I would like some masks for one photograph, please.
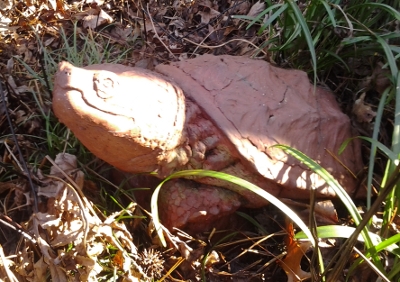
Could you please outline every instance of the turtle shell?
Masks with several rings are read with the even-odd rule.
[[[293,189],[301,189],[308,190],[315,187],[322,195],[331,196],[335,193],[319,176],[281,150],[270,146],[277,144],[286,144],[301,151],[316,161],[331,173],[348,192],[352,192],[356,187],[357,182],[353,174],[362,169],[359,141],[350,142],[344,152],[339,156],[338,149],[345,140],[354,136],[350,120],[340,109],[333,94],[329,90],[319,87],[314,87],[309,81],[305,72],[278,68],[264,61],[241,57],[204,55],[197,58],[155,67],[156,71],[168,77],[181,87],[187,99],[194,101],[234,145],[245,163],[255,169],[262,176],[286,187],[280,196],[293,198]]]

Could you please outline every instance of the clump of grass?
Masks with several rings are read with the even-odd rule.
[[[354,101],[358,92],[369,91],[374,100],[379,102],[371,139],[367,139],[371,146],[367,179],[368,196],[366,203],[368,212],[362,219],[351,200],[346,194],[340,193],[342,199],[357,226],[356,230],[348,241],[346,249],[343,250],[330,279],[335,280],[339,277],[360,230],[365,241],[365,255],[372,258],[372,266],[385,281],[399,280],[398,270],[393,266],[389,271],[383,269],[379,252],[388,247],[396,261],[399,259],[397,249],[390,247],[399,242],[399,234],[392,235],[390,225],[393,219],[398,216],[400,190],[397,184],[399,177],[400,131],[400,76],[398,70],[398,60],[400,56],[398,24],[400,17],[400,3],[396,1],[368,1],[364,0],[350,1],[344,4],[340,1],[305,1],[300,4],[290,0],[277,3],[266,1],[267,7],[258,17],[235,16],[248,23],[248,28],[259,24],[258,34],[268,39],[261,45],[273,53],[272,59],[277,62],[286,62],[293,66],[313,73],[314,81],[326,81],[338,91],[342,91],[338,97],[348,93],[352,96],[346,101]],[[383,68],[389,70],[387,77],[389,82],[385,91],[379,92],[361,88],[361,81],[370,75],[378,62],[382,62]],[[374,173],[374,164],[377,157],[377,148],[381,150],[388,160],[375,203],[371,203],[371,192]],[[369,232],[369,222],[380,205],[384,205],[383,222],[378,246]],[[388,133],[392,138],[392,145],[386,146],[379,142],[382,119],[394,117],[393,131]],[[317,172],[325,174],[325,171],[305,156],[287,147],[281,147],[289,153],[295,156]],[[334,180],[328,177],[327,181],[333,187],[341,189]],[[353,264],[352,271],[359,263],[359,259]],[[336,227],[332,227],[332,236]],[[357,66],[358,61],[362,66]]]
[[[377,212],[384,200],[400,180],[400,174],[396,173],[391,179],[387,186],[382,189],[373,206],[369,209],[363,219],[352,200],[336,180],[323,168],[314,161],[299,151],[284,145],[275,146],[284,150],[284,151],[293,156],[308,166],[312,170],[322,177],[336,193],[348,210],[357,228],[352,228],[341,226],[325,226],[317,229],[318,238],[333,238],[338,237],[349,238],[336,254],[327,268],[330,270],[330,279],[337,280],[341,274],[345,265],[348,261],[351,252],[355,247],[356,240],[362,240],[365,244],[366,251],[363,258],[372,258],[373,264],[371,264],[372,268],[380,277],[386,281],[390,281],[393,277],[398,274],[398,269],[394,268],[388,273],[384,270],[379,252],[388,251],[395,256],[396,260],[400,258],[399,246],[397,244],[400,240],[400,233],[385,239],[383,235],[379,236],[369,231],[367,225],[372,220],[372,216]],[[362,259],[355,261],[350,269],[354,270],[360,263]],[[362,239],[358,237],[361,232]],[[300,233],[299,238],[304,237]],[[333,270],[329,269],[332,265]]]

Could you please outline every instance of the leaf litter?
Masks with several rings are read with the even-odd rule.
[[[45,281],[48,274],[46,270],[49,270],[54,281],[71,281],[71,274],[79,281],[98,281],[98,275],[103,270],[103,266],[97,258],[112,246],[117,249],[120,255],[122,263],[115,265],[127,281],[135,281],[141,278],[148,278],[138,263],[139,259],[138,251],[133,242],[132,236],[124,224],[117,222],[116,218],[128,210],[124,210],[112,214],[107,217],[101,218],[94,211],[89,202],[78,192],[83,190],[84,176],[82,172],[76,169],[77,161],[75,156],[68,154],[58,154],[48,176],[42,175],[40,180],[43,184],[38,189],[38,195],[47,198],[47,205],[44,210],[33,215],[31,219],[30,230],[35,236],[39,248],[43,256],[33,266],[33,252],[26,252],[20,256],[22,268],[17,268],[17,272],[29,281]],[[67,174],[72,183],[64,180]],[[28,250],[30,241],[25,241]]]

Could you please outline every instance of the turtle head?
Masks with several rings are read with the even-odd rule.
[[[61,122],[65,124],[86,147],[100,158],[123,170],[133,172],[147,172],[156,170],[165,159],[170,158],[169,152],[174,150],[184,142],[185,100],[181,89],[177,86],[164,78],[141,69],[128,67],[116,64],[108,64],[94,65],[83,68],[76,67],[67,62],[61,62],[54,79],[53,102],[53,110]]]

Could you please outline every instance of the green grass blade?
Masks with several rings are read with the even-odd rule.
[[[370,7],[379,9],[384,10],[389,13],[390,16],[400,21],[400,12],[395,9],[387,4],[370,2],[366,2],[361,4],[352,6],[347,9],[347,12],[351,12],[353,10],[357,10],[361,7],[365,8],[366,7]]]
[[[382,47],[386,56],[386,58],[390,67],[391,72],[392,76],[392,80],[394,83],[398,73],[398,71],[397,64],[392,51],[388,43],[380,36],[374,34],[376,37],[377,41]]]
[[[230,175],[225,173],[207,170],[187,170],[174,173],[165,179],[160,185],[156,187],[151,199],[151,210],[156,231],[159,236],[161,243],[166,247],[166,242],[163,234],[160,222],[158,211],[158,207],[157,203],[160,190],[164,183],[171,179],[187,177],[193,178],[194,177],[211,177],[227,181],[235,184],[249,190],[263,198],[281,210],[301,229],[302,229],[314,246],[315,243],[312,235],[306,224],[303,222],[299,216],[277,198],[259,187],[247,181],[235,176]]]
[[[264,30],[274,21],[279,17],[280,17],[283,12],[287,9],[288,5],[286,3],[281,7],[268,18],[268,19],[262,26],[259,30],[258,33],[258,35],[261,35]],[[279,5],[275,5],[273,6],[277,6]],[[248,29],[250,26],[247,27],[247,28]],[[281,6],[280,4],[279,6]]]
[[[334,14],[328,3],[325,1],[321,0],[320,2],[321,2],[325,9],[328,15],[328,17],[330,21],[331,22],[333,27],[335,28],[337,25]]]
[[[255,226],[257,227],[260,232],[260,233],[264,235],[268,235],[268,233],[263,226],[252,217],[245,213],[241,212],[236,212],[236,214],[237,214],[248,221]]]
[[[356,228],[348,226],[332,225],[328,225],[326,226],[321,226],[317,227],[318,238],[327,238],[325,239],[334,238],[349,238],[354,232]],[[395,254],[398,255],[400,254],[399,246],[395,244],[400,241],[400,234],[397,234],[388,239],[384,240],[378,235],[372,232],[368,232],[377,253],[381,251],[386,250]],[[295,239],[305,239],[307,238],[304,233],[301,231],[295,235]],[[362,236],[358,235],[358,241],[365,242]]]
[[[242,15],[233,15],[232,18],[239,19],[247,20],[251,21],[246,28],[246,30],[247,30],[252,27],[255,23],[262,23],[262,17],[266,14],[275,9],[282,6],[282,4],[274,4],[261,12],[260,14],[255,17],[251,17]],[[276,12],[270,17],[272,18],[273,16],[274,20],[281,15]],[[265,26],[268,24],[264,24]],[[268,22],[271,23],[272,21]]]
[[[296,24],[293,31],[292,32],[290,36],[286,41],[286,42],[279,47],[279,50],[283,50],[287,48],[290,48],[290,45],[293,45],[293,41],[298,37],[301,32],[301,26],[298,24]]]
[[[368,170],[367,181],[367,209],[370,209],[371,205],[372,187],[373,173],[375,161],[376,151],[377,147],[378,148],[377,144],[373,143],[371,143],[371,148],[369,164]],[[372,136],[372,140],[377,141],[380,129],[380,126],[384,109],[385,104],[388,96],[389,90],[390,89],[386,89],[382,95],[382,96],[379,103],[377,111],[377,114],[375,118],[375,122]],[[391,150],[390,153],[394,153]]]
[[[323,53],[325,53],[331,56],[339,62],[345,67],[347,71],[350,71],[350,69],[348,65],[340,56],[333,52],[329,50],[323,50],[322,49]],[[323,65],[322,67],[320,63],[319,65],[319,68],[323,69]]]
[[[284,151],[294,157],[298,160],[302,162],[313,171],[318,174],[321,178],[325,180],[328,185],[334,190],[337,195],[341,200],[346,207],[353,219],[357,226],[361,221],[361,216],[349,195],[347,193],[330,173],[323,168],[317,163],[303,153],[286,145],[274,145],[273,147],[282,149]],[[373,245],[369,237],[368,230],[364,227],[361,233],[365,241],[367,248],[371,248]]]
[[[369,142],[375,147],[377,148],[382,152],[396,165],[399,163],[398,154],[396,154],[391,150],[383,144],[375,139],[363,136],[359,136],[358,138],[362,139]]]
[[[396,97],[395,116],[395,123],[393,132],[393,136],[392,149],[394,153],[399,154],[400,152],[400,74],[397,73],[395,77],[397,78],[396,81]]]
[[[316,85],[317,77],[317,63],[316,54],[312,37],[306,21],[304,17],[297,4],[292,0],[287,0],[286,2],[288,3],[302,29],[302,32],[304,36],[308,46],[311,57],[313,69],[314,77],[314,85]]]

